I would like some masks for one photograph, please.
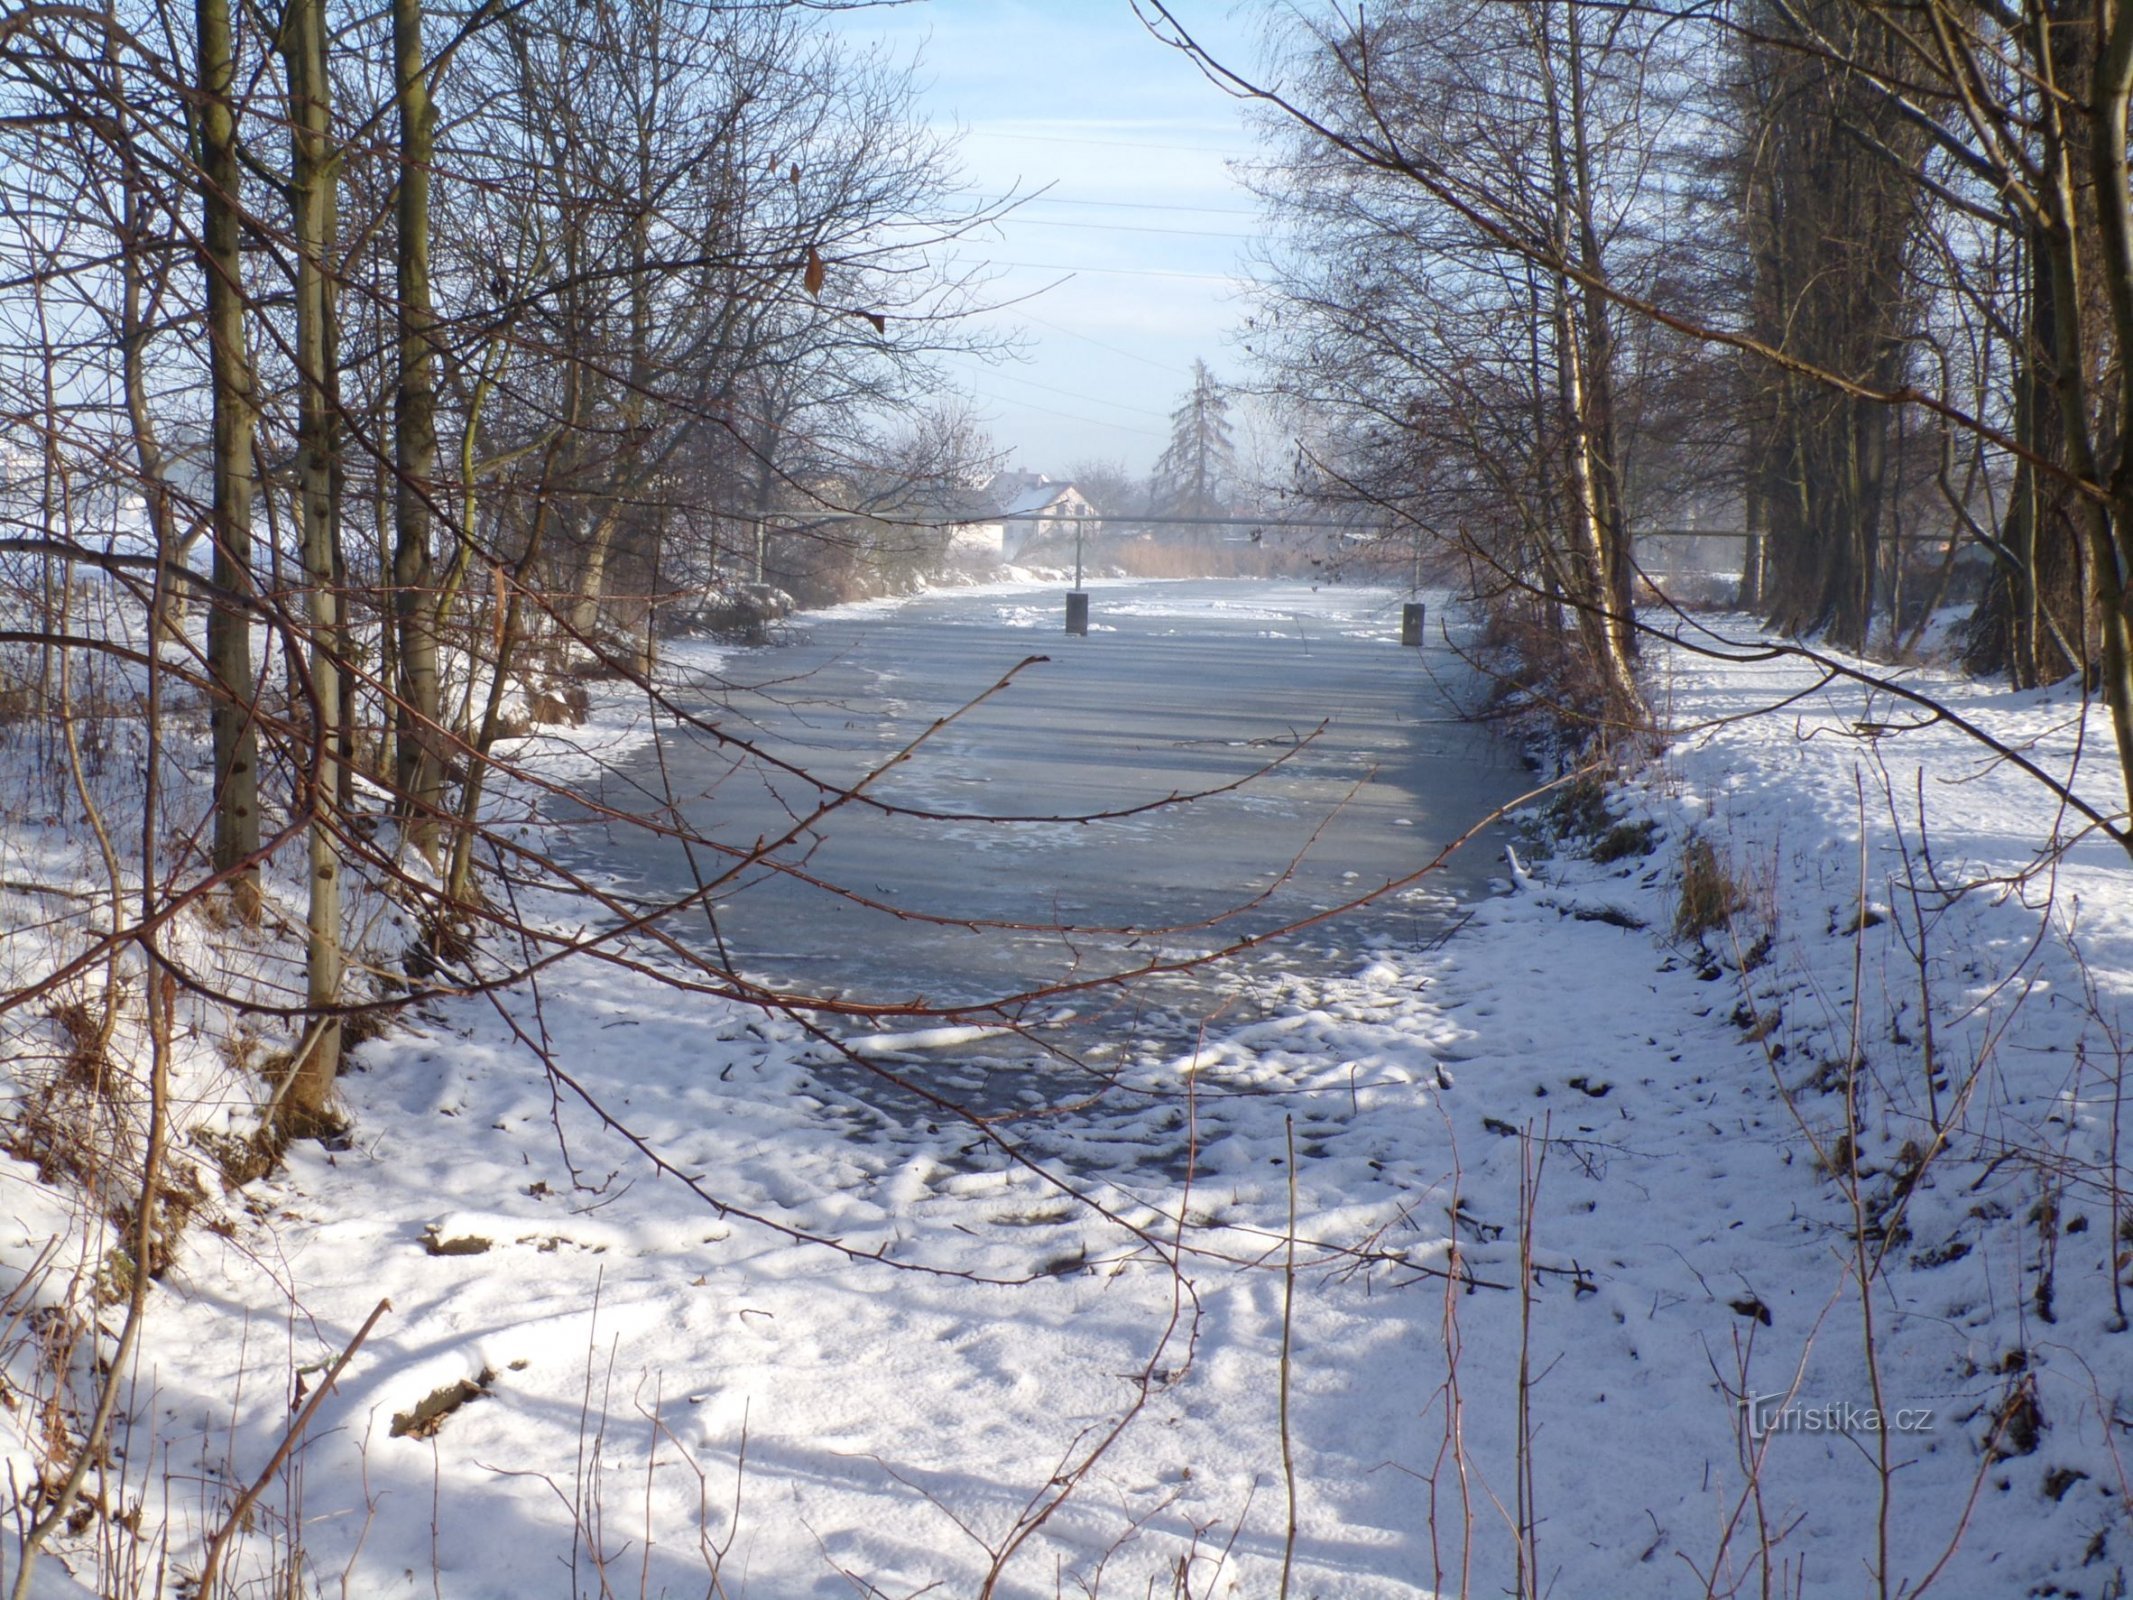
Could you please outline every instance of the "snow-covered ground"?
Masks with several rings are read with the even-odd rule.
[[[435,1001],[362,1051],[344,1087],[355,1130],[345,1149],[309,1144],[190,1233],[158,1293],[120,1466],[182,1569],[231,1490],[264,1468],[302,1390],[388,1299],[237,1559],[255,1575],[300,1533],[307,1583],[326,1595],[1276,1595],[1291,1595],[2124,1594],[2132,1495],[2121,1461],[2133,1352],[2113,1295],[2122,1232],[2116,1145],[2133,928],[2125,852],[2091,834],[2039,865],[2039,843],[2072,824],[2046,788],[1947,721],[1797,662],[1658,650],[1649,670],[1673,738],[1556,849],[1534,848],[1453,938],[1427,950],[1382,943],[1354,970],[1168,1064],[1169,1085],[1085,1125],[1069,1107],[1004,1121],[881,1115],[797,1022],[672,993],[648,975],[585,962],[495,999]],[[1904,679],[2062,776],[2084,723],[2071,691],[2021,695],[1917,670]],[[1719,868],[1734,913],[1699,937],[1676,931],[1685,860]],[[538,736],[546,771],[644,736],[612,705],[576,740]],[[873,1055],[923,1089],[927,1052],[958,1041],[913,1034]],[[2100,714],[2081,790],[2116,809]],[[15,1204],[23,1249],[46,1214]]]

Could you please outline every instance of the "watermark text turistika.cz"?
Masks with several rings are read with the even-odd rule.
[[[1887,1410],[1851,1402],[1810,1402],[1787,1398],[1784,1394],[1759,1394],[1750,1390],[1740,1401],[1748,1423],[1749,1437],[1759,1440],[1776,1433],[1833,1434],[1924,1433],[1934,1429],[1934,1411],[1928,1407],[1906,1407]]]

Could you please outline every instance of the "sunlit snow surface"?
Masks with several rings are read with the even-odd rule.
[[[1813,686],[1787,662],[1726,665],[1655,648],[1651,671],[1681,736],[1626,802],[1657,848],[1607,867],[1557,857],[1501,896],[1466,868],[1466,923],[1447,941],[1442,907],[1382,906],[1246,970],[1233,1008],[1200,979],[1139,1017],[1095,991],[1047,1000],[1040,1016],[1087,1062],[1111,1034],[1119,1082],[954,1031],[999,1019],[818,1018],[837,1037],[892,1035],[855,1066],[796,1022],[678,993],[611,965],[563,967],[503,1001],[441,1003],[361,1056],[352,1149],[302,1147],[230,1238],[197,1228],[167,1282],[132,1446],[181,1523],[198,1520],[203,1473],[256,1474],[285,1425],[291,1370],[337,1350],[382,1295],[394,1305],[327,1405],[302,1459],[304,1536],[317,1586],[369,1595],[705,1594],[757,1596],[976,1594],[1006,1548],[1000,1596],[1174,1593],[1268,1596],[1278,1585],[1287,1512],[1277,1411],[1290,1207],[1297,1217],[1289,1366],[1298,1596],[1493,1595],[1514,1584],[1521,1174],[1536,1184],[1528,1354],[1540,1588],[1567,1597],[1761,1592],[1756,1516],[1775,1544],[1774,1591],[1861,1594],[1885,1520],[1892,1593],[1950,1557],[1938,1593],[2104,1592],[2126,1537],[2117,1454],[2133,1336],[2106,1333],[2114,1241],[2093,1175],[2109,1157],[2108,1052],[2034,890],[1947,900],[1927,955],[1948,1094],[1983,1059],[1957,1142],[1912,1194],[1875,1303],[1886,1403],[1932,1408],[1934,1429],[1899,1441],[1885,1509],[1869,1440],[1800,1433],[1773,1442],[1759,1508],[1744,1503],[1739,1386],[1830,1404],[1870,1400],[1843,1195],[1814,1161],[1845,1122],[1822,1065],[1848,1051],[1855,990],[1869,1074],[1859,1160],[1885,1174],[1927,1131],[1917,992],[1890,816],[1926,792],[1933,857],[1951,882],[2017,867],[2053,814],[2048,798],[1941,724],[1861,742],[1901,709],[1840,684],[1757,723],[1722,720]],[[1051,631],[1056,592],[964,595],[808,622],[806,643],[724,666],[739,681],[827,651],[854,679],[838,700],[753,708],[810,729],[809,761],[850,778],[1034,649],[1052,655],[882,791],[932,811],[1081,806],[1216,777],[1327,700],[1325,662],[1398,689],[1392,704],[1340,695],[1378,774],[1328,750],[1297,791],[1203,802],[1247,878],[1297,854],[1312,799],[1364,785],[1295,879],[1303,905],[1370,886],[1465,824],[1422,778],[1441,705],[1424,666],[1464,692],[1450,654],[1397,649],[1397,594],[1286,587],[1204,601],[1186,588],[1096,592],[1105,635],[1068,642]],[[1166,816],[1069,842],[958,821],[907,848],[830,828],[814,860],[897,895],[989,914],[1032,900],[1096,923],[1123,906],[1230,904],[1203,848]],[[734,892],[721,923],[760,975],[863,998],[999,997],[1061,946],[968,962],[932,934],[851,932],[772,885],[758,921]],[[1776,923],[1776,945],[1745,977],[1669,940],[1680,843],[1693,826],[1719,842]],[[2124,856],[2090,839],[2060,867],[2057,927],[2080,895],[2083,948],[2108,1011],[2133,973]],[[2072,747],[2078,704],[1923,679],[2052,761]],[[674,866],[603,828],[558,816],[555,847],[652,897],[674,888]],[[2036,1453],[1993,1465],[1979,1455],[2021,1350],[2048,1424]],[[387,1437],[391,1419],[443,1385],[487,1373],[489,1387],[428,1441]],[[1160,707],[1198,680],[1226,684],[1208,745],[1181,748]],[[1147,667],[1130,691],[1075,675],[1100,650],[1161,661],[1165,640],[1206,669]],[[648,730],[614,708],[587,734],[647,788]],[[664,1176],[535,1063],[529,1039],[682,1177]],[[1044,777],[1100,730],[1127,749],[1073,783]],[[744,771],[702,804],[758,836]],[[1854,938],[1864,819],[1866,898],[1897,912]],[[481,1254],[430,1255],[423,1238],[490,1240]],[[2035,1288],[2048,1243],[2057,1288],[2044,1324]],[[1142,1395],[1146,1405],[1085,1473],[1073,1475]],[[1455,1261],[1475,1287],[1450,1294],[1431,1272]],[[1067,1479],[1073,1494],[1019,1543]]]

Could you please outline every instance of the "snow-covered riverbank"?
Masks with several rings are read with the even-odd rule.
[[[303,1387],[385,1297],[393,1302],[312,1426],[295,1492],[276,1487],[248,1562],[300,1527],[309,1581],[322,1593],[834,1595],[1275,1594],[1378,1597],[1516,1589],[1579,1595],[1764,1592],[1830,1593],[2120,1593],[2129,1493],[2118,1455],[2133,1334],[2113,1331],[2119,1013],[2133,979],[2133,897],[2122,851],[2097,837],[2023,878],[2057,811],[2049,792],[1948,725],[1787,660],[1719,661],[1676,650],[1651,662],[1673,741],[1586,829],[1432,949],[1380,944],[1354,969],[1168,1063],[1170,1084],[1087,1124],[1062,1107],[995,1122],[882,1116],[796,1022],[671,992],[645,973],[578,963],[506,997],[436,1001],[363,1051],[345,1090],[356,1128],[346,1149],[305,1144],[212,1227],[195,1226],[157,1296],[123,1468],[181,1564],[226,1492],[264,1467]],[[2079,703],[1912,674],[1972,721],[2061,770],[2079,732]],[[1699,936],[1676,932],[1685,860],[1716,868],[1734,912]],[[640,735],[611,707],[577,743],[610,754]],[[892,1058],[921,1091],[931,1071],[917,1045]],[[2082,786],[2111,804],[2103,762]]]

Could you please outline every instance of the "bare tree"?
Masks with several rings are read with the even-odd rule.
[[[1749,323],[1757,339],[1818,371],[1839,375],[1866,391],[1888,391],[1902,382],[1917,315],[1908,279],[1925,213],[1920,178],[1927,140],[1867,76],[1887,69],[1899,52],[1883,21],[1868,9],[1824,3],[1795,14],[1789,0],[1747,14],[1748,40],[1743,50],[1742,211],[1754,271]],[[1792,371],[1760,374],[1751,391],[1755,464],[1747,478],[1750,522],[1767,541],[1761,599],[1775,625],[1788,632],[1827,628],[1833,641],[1856,650],[1866,643],[1890,495],[1890,406]],[[1805,48],[1836,29],[1841,53]]]
[[[244,604],[253,591],[252,552],[257,398],[247,330],[243,256],[243,197],[236,104],[237,60],[228,0],[197,0],[195,30],[202,272],[213,416],[210,458],[212,501],[210,525],[217,599],[208,616],[208,656],[217,687],[211,710],[217,795],[214,829],[214,866],[230,876],[235,900],[247,917],[257,913],[256,860],[260,845],[258,749],[251,613]]]
[[[310,811],[307,900],[307,1002],[315,1016],[283,1101],[293,1115],[315,1122],[323,1116],[339,1066],[343,962],[340,829],[344,654],[347,647],[338,607],[341,571],[334,476],[339,451],[338,404],[333,375],[339,362],[328,256],[335,236],[336,186],[331,130],[331,93],[324,0],[290,0],[281,17],[278,44],[285,60],[291,139],[290,199],[295,272],[295,358],[299,388],[297,511],[308,643],[308,697],[313,733],[311,759],[304,764],[305,799]]]
[[[394,539],[392,587],[398,653],[396,778],[411,840],[433,859],[437,850],[437,820],[443,804],[438,647],[431,609],[434,569],[431,526],[437,475],[435,328],[430,269],[432,175],[435,158],[435,115],[429,84],[432,65],[424,45],[422,0],[394,0],[391,11],[399,160],[395,245],[398,372],[394,408]]]
[[[1115,525],[1129,524],[1148,512],[1147,479],[1131,472],[1123,461],[1115,458],[1085,458],[1069,465],[1066,476],[1088,499],[1095,510]]]
[[[1326,6],[1282,59],[1289,92],[1259,91],[1276,151],[1258,180],[1285,231],[1271,262],[1278,286],[1253,322],[1251,346],[1278,392],[1333,419],[1310,473],[1316,495],[1379,505],[1402,522],[1401,536],[1441,539],[1479,562],[1551,638],[1566,626],[1615,715],[1635,710],[1635,426],[1643,402],[1625,398],[1626,349],[1661,368],[1681,355],[1651,341],[1625,346],[1618,329],[1620,285],[1649,286],[1668,275],[1668,240],[1652,223],[1681,182],[1669,163],[1683,113],[1649,86],[1680,47],[1640,14],[1553,3],[1505,5],[1419,0],[1364,12]],[[1197,49],[1159,6],[1150,17],[1180,48]]]

